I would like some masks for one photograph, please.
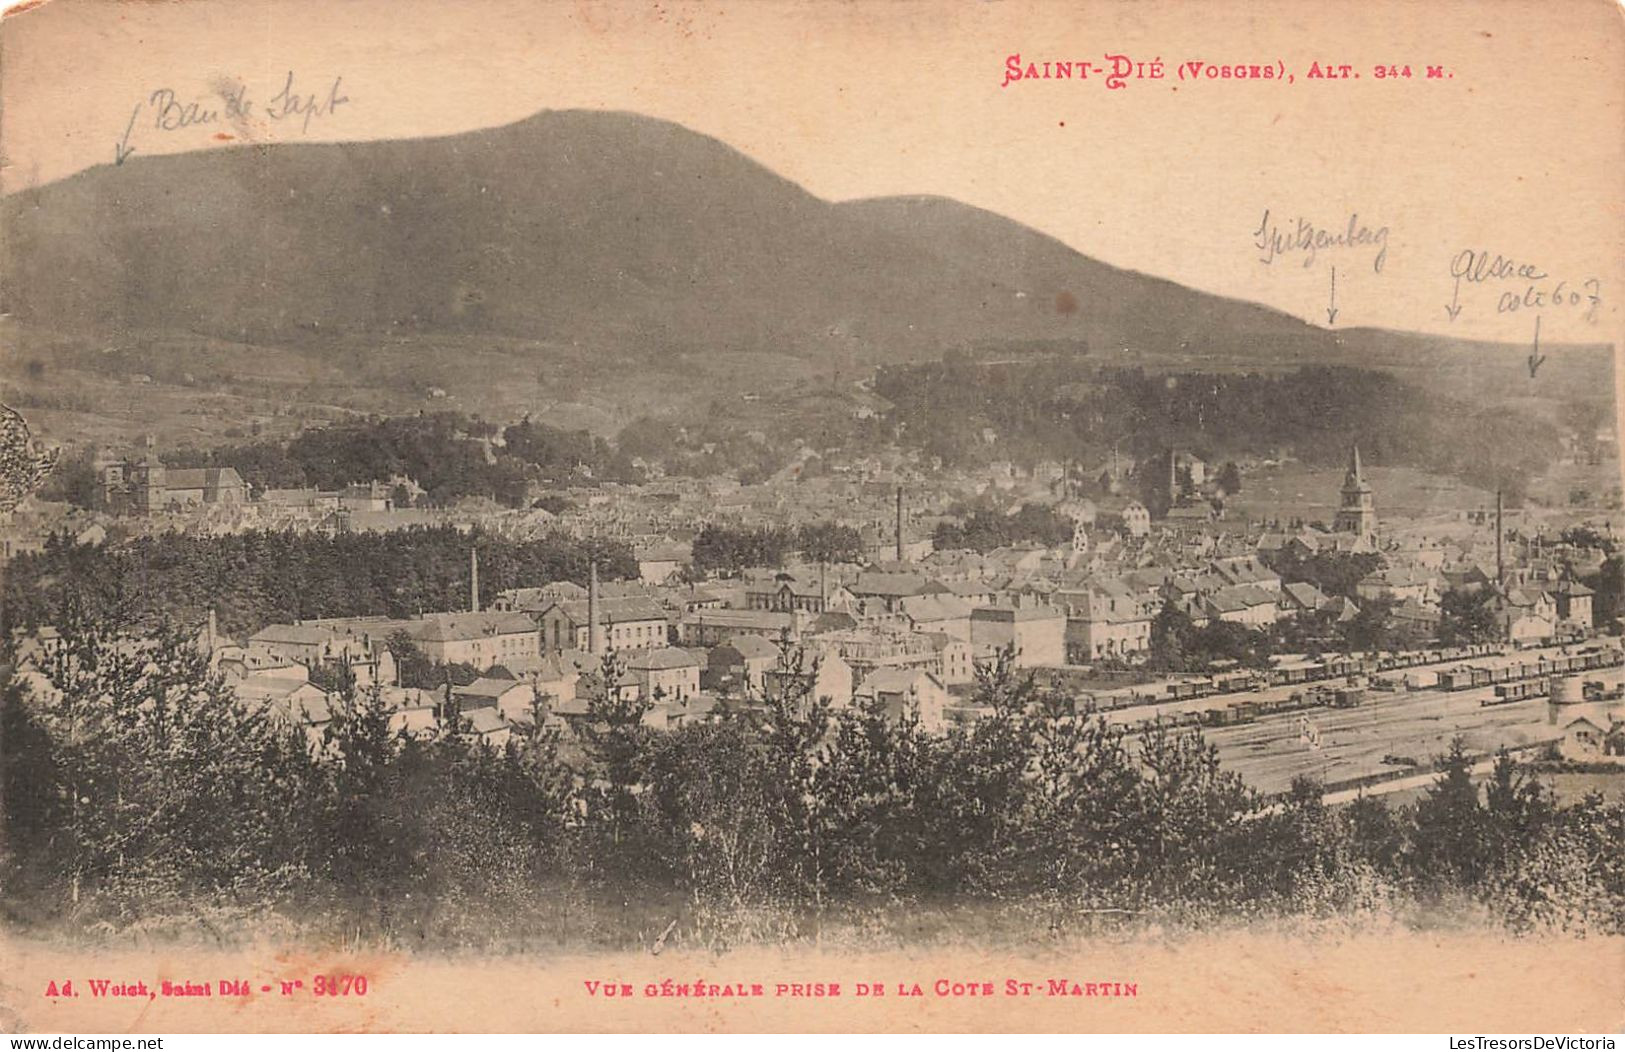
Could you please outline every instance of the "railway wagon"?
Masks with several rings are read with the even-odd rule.
[[[1356,707],[1365,701],[1367,694],[1365,688],[1351,687],[1344,687],[1331,691],[1331,706],[1339,708],[1349,708]]]
[[[1232,672],[1215,677],[1214,684],[1217,693],[1241,693],[1257,689],[1263,684],[1263,678],[1255,672]]]
[[[1488,706],[1511,703],[1546,696],[1550,690],[1550,679],[1546,676],[1509,683],[1496,685],[1493,696],[1481,700],[1481,706]]]
[[[1246,724],[1255,722],[1259,714],[1257,703],[1241,703],[1227,706],[1217,706],[1204,710],[1201,714],[1201,723],[1206,726],[1229,726]]]
[[[1409,690],[1427,690],[1439,687],[1441,674],[1439,670],[1429,668],[1416,670],[1405,674],[1404,683]]]
[[[1206,696],[1216,692],[1213,680],[1206,678],[1199,679],[1172,681],[1166,685],[1166,699],[1171,700],[1184,700]]]
[[[1128,724],[1127,729],[1133,733],[1142,733],[1158,726],[1176,728],[1181,728],[1201,725],[1203,713],[1191,710],[1158,716],[1148,716]]]
[[[1484,670],[1476,670],[1470,666],[1458,666],[1451,668],[1439,670],[1437,674],[1437,685],[1439,689],[1447,691],[1459,691],[1469,689],[1474,686],[1475,672],[1481,675],[1488,675]]]

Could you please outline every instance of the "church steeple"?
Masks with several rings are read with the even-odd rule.
[[[1377,530],[1377,522],[1372,489],[1364,478],[1358,446],[1352,445],[1347,470],[1341,493],[1341,503],[1334,522],[1334,531],[1342,533],[1352,533],[1363,539],[1374,540]]]
[[[1351,446],[1351,450],[1343,490],[1345,494],[1352,491],[1369,491],[1369,487],[1364,479],[1359,450],[1357,444]]]

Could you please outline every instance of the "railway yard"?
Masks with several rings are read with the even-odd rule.
[[[1406,787],[1460,736],[1474,756],[1485,757],[1502,748],[1514,751],[1536,750],[1562,737],[1562,723],[1549,722],[1549,685],[1555,677],[1540,670],[1557,663],[1560,676],[1576,676],[1616,693],[1625,682],[1618,643],[1606,640],[1584,647],[1555,647],[1478,655],[1465,660],[1375,672],[1374,677],[1400,689],[1345,688],[1346,681],[1271,685],[1263,688],[1103,709],[1107,721],[1138,731],[1151,722],[1202,723],[1207,740],[1218,748],[1221,761],[1254,788],[1267,793],[1282,793],[1299,774],[1316,777],[1330,790],[1360,789],[1371,794]]]

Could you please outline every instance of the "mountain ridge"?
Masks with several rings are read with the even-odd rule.
[[[1510,345],[1380,329],[1326,329],[1265,305],[1190,289],[1168,279],[1104,263],[1034,227],[947,197],[917,194],[825,201],[719,139],[664,120],[620,111],[546,110],[506,125],[422,139],[232,146],[188,153],[135,157],[0,198],[0,305],[25,324],[109,334],[174,329],[257,344],[317,340],[330,333],[483,335],[609,346],[646,355],[666,350],[776,351],[814,360],[833,355],[866,365],[932,356],[963,346],[1046,341],[1110,355],[1165,355],[1282,364],[1331,355],[1403,360],[1449,347],[1511,349]]]

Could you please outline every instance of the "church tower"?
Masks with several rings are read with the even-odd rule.
[[[1341,504],[1334,521],[1334,532],[1351,533],[1366,540],[1374,540],[1377,532],[1377,520],[1372,489],[1364,479],[1358,447],[1352,446],[1347,472],[1341,490]]]

